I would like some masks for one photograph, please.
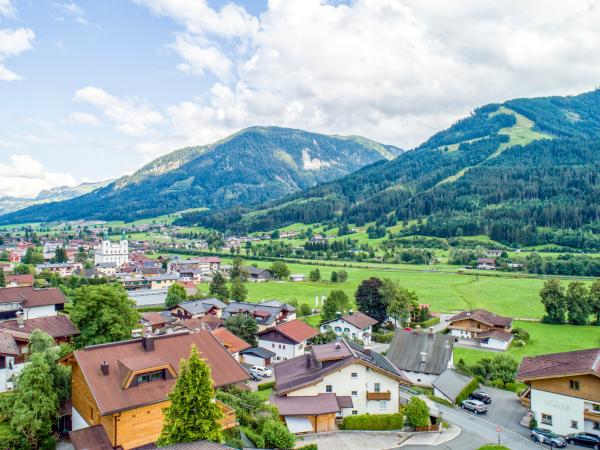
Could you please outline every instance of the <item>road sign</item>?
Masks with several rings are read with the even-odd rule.
[[[497,433],[500,433],[502,430],[500,426],[497,426],[497,430],[496,428]]]

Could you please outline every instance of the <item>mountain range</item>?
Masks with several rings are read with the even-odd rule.
[[[235,205],[256,204],[281,197],[343,176],[382,159],[391,159],[402,151],[398,148],[355,136],[332,136],[278,127],[250,127],[211,145],[184,148],[168,154],[149,163],[130,176],[124,176],[96,190],[67,200],[30,206],[0,217],[0,223],[44,222],[81,219],[130,220],[155,216],[191,208],[223,209]]]

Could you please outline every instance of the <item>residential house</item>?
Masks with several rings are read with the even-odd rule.
[[[178,272],[183,269],[183,270],[190,269],[197,269],[201,270],[203,274],[208,274],[219,270],[221,262],[220,258],[216,257],[199,257],[201,258],[187,259],[187,260],[176,258],[170,261],[168,267],[169,271],[174,271]]]
[[[275,353],[269,350],[259,347],[254,347],[247,349],[240,352],[240,357],[244,364],[251,366],[267,367],[271,365],[275,357]]]
[[[528,389],[521,397],[522,403],[531,409],[532,414],[540,428],[548,429],[560,435],[583,432],[592,433],[600,436],[600,347],[591,349],[527,357],[522,360],[516,378],[520,381],[528,385]]]
[[[479,341],[480,346],[484,348],[490,348],[498,350],[506,350],[509,346],[513,338],[511,332],[513,319],[509,317],[503,317],[482,309],[474,309],[476,310],[464,311],[452,317],[448,321],[448,328],[450,335],[460,339],[473,339]]]
[[[36,264],[36,274],[40,274],[42,272],[51,272],[56,274],[61,277],[71,276],[83,269],[83,264],[79,262],[75,262],[71,263],[52,263]]]
[[[168,313],[162,312],[146,312],[141,314],[140,324],[144,327],[142,328],[150,329],[153,333],[157,334],[164,330],[167,325],[173,323],[176,319]]]
[[[5,275],[6,287],[32,287],[35,281],[33,274],[16,274],[14,275]]]
[[[486,251],[486,256],[489,258],[495,258],[493,259],[499,258],[502,256],[503,250],[495,249],[490,249]]]
[[[105,277],[107,277],[111,278],[116,276],[117,271],[117,267],[116,263],[112,262],[106,262],[104,263],[100,263],[95,266],[95,270],[100,274]]]
[[[63,357],[60,362],[72,367],[72,427],[74,431],[88,427],[102,425],[112,447],[120,446],[125,450],[148,446],[156,441],[163,427],[163,410],[170,405],[168,395],[174,387],[179,371],[181,359],[189,357],[192,346],[196,346],[201,356],[210,365],[214,387],[219,388],[245,381],[249,378],[248,374],[209,331],[200,331],[196,333],[177,333],[154,337],[147,336],[137,339],[87,347]],[[225,414],[220,424],[226,429],[237,425],[234,410],[219,402]]]
[[[177,325],[184,329],[192,331],[207,330],[215,330],[223,325],[223,320],[215,315],[206,315],[199,318],[186,319],[179,322]]]
[[[394,336],[386,355],[402,375],[412,383],[421,386],[432,387],[433,381],[446,370],[453,367],[453,338],[443,334],[436,334],[432,332],[422,332],[417,328],[413,331],[398,331]]]
[[[302,274],[291,274],[289,277],[290,281],[293,282],[302,282],[306,281],[306,275]]]
[[[0,271],[5,272],[3,273],[7,274],[13,270],[13,265],[10,263],[0,262]]]
[[[192,300],[180,303],[175,307],[170,310],[171,314],[175,317],[185,320],[186,319],[198,318],[207,315],[213,315],[221,318],[223,310],[228,306],[225,303],[215,298],[206,298],[208,299]]]
[[[247,273],[247,280],[251,282],[263,282],[276,279],[274,275],[269,269],[263,268],[259,268],[252,266],[248,266],[243,268]]]
[[[195,295],[198,293],[198,289],[196,283],[192,281],[184,281],[180,280],[179,283],[183,286],[186,291],[186,294],[189,296]]]
[[[179,274],[157,274],[155,275],[146,275],[142,278],[144,278],[148,281],[149,285],[149,289],[154,290],[158,290],[167,289],[175,283],[179,281]]]
[[[432,384],[435,396],[446,400],[454,404],[460,393],[466,388],[468,384],[472,382],[473,378],[469,376],[461,374],[452,369],[447,369],[435,379]]]
[[[478,258],[477,261],[477,266],[476,266],[478,270],[495,270],[496,268],[496,260],[492,258]]]
[[[225,319],[237,315],[246,315],[254,318],[258,324],[259,332],[271,326],[279,324],[296,319],[295,307],[275,300],[256,303],[244,302],[232,302],[223,309],[221,318]]]
[[[239,337],[235,335],[226,328],[222,327],[211,331],[212,335],[218,339],[219,341],[237,361],[242,362],[240,358],[240,352],[251,348],[251,345]]]
[[[300,320],[296,319],[266,329],[258,333],[258,346],[266,349],[275,353],[274,362],[284,361],[303,354],[307,345],[308,339],[312,338],[319,334],[318,330],[312,327]]]
[[[347,336],[348,338],[355,339],[362,341],[364,345],[369,345],[371,341],[372,331],[372,327],[376,325],[378,321],[361,312],[353,312],[351,309],[348,314],[341,316],[341,314],[335,319],[322,323],[320,329],[322,334],[330,330],[334,331],[337,336]]]
[[[387,357],[368,350],[343,338],[338,342],[312,346],[311,351],[300,356],[282,362],[274,366],[276,395],[271,398],[272,403],[281,408],[283,418],[293,432],[318,432],[335,430],[335,417],[362,414],[374,414],[395,413],[399,411],[399,385],[410,383],[394,366]],[[336,397],[337,409],[333,400],[322,394],[332,394]],[[286,412],[291,410],[300,411],[298,415]]]
[[[67,300],[63,293],[57,288],[36,289],[30,286],[23,287],[14,287],[0,288],[0,320],[13,319],[17,317],[17,313],[21,311],[24,319],[31,319],[58,315],[57,311],[62,311]]]

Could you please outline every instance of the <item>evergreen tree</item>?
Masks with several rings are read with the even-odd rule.
[[[555,278],[545,282],[543,287],[540,292],[541,301],[545,308],[546,314],[543,319],[544,322],[549,323],[563,323],[565,319],[565,314],[566,310],[564,289],[559,280]]]
[[[254,347],[257,345],[256,333],[258,332],[258,326],[256,322],[252,317],[243,315],[235,315],[225,319],[224,324],[227,329],[235,335],[239,337]]]
[[[64,263],[68,261],[67,255],[64,247],[57,247],[55,250],[55,254],[54,259],[56,263]]]
[[[232,285],[230,291],[230,296],[232,300],[241,302],[246,300],[248,291],[246,287],[239,277],[233,280]]]
[[[184,286],[179,283],[173,283],[169,288],[166,296],[165,303],[166,308],[169,309],[176,307],[178,304],[183,302],[187,300],[187,293]]]
[[[318,268],[314,270],[312,270],[309,274],[309,280],[313,282],[317,282],[321,280],[321,274],[319,269]]]
[[[344,270],[339,270],[337,273],[337,281],[341,283],[343,283],[347,281],[348,275],[346,271]]]
[[[334,283],[337,282],[338,282],[338,275],[336,271],[332,271],[330,279],[330,281]]]
[[[596,317],[596,325],[600,326],[600,279],[594,281],[590,287],[589,292],[589,299],[591,311]]]
[[[387,318],[387,314],[385,301],[380,291],[383,283],[379,278],[373,277],[362,281],[355,294],[356,303],[360,311],[368,315],[379,322],[381,325]]]
[[[248,275],[246,271],[243,266],[243,261],[240,257],[236,257],[233,261],[231,270],[230,274],[230,278],[232,281],[238,279],[245,281]]]
[[[6,284],[6,279],[4,274],[4,270],[0,269],[0,288],[6,287],[7,283]]]
[[[222,438],[222,427],[220,423],[223,414],[218,404],[214,402],[215,395],[210,367],[200,356],[196,347],[193,345],[189,359],[181,361],[179,373],[175,386],[168,397],[171,403],[164,411],[164,423],[162,432],[158,442],[161,447],[181,442],[190,442],[200,440],[206,440],[219,442]]]
[[[82,333],[76,338],[76,343],[80,346],[113,342],[131,338],[131,331],[138,323],[139,317],[133,302],[122,287],[103,285],[96,286],[84,286],[76,290],[74,294],[70,317],[73,322]]]
[[[209,294],[221,300],[227,300],[229,297],[229,292],[224,277],[218,272],[213,274],[212,280],[209,286]]]
[[[344,291],[338,290],[333,290],[325,300],[321,312],[321,316],[323,321],[327,321],[332,320],[336,318],[337,312],[344,313],[348,310],[350,302],[349,298]]]
[[[588,289],[582,281],[572,281],[568,286],[565,296],[565,299],[569,322],[576,325],[585,325],[592,311],[590,306]]]

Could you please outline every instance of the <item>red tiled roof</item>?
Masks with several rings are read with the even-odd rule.
[[[450,318],[447,322],[450,324],[455,321],[467,319],[470,319],[484,323],[488,325],[493,326],[507,327],[511,326],[513,319],[509,317],[505,317],[497,315],[486,310],[480,309],[476,309],[469,311],[464,311]]]
[[[158,312],[147,312],[141,314],[141,317],[144,322],[147,322],[148,325],[153,326],[157,326],[166,324],[168,320],[168,318]]]
[[[593,374],[600,377],[600,348],[593,348],[591,349],[550,354],[524,358],[521,363],[516,378],[523,381],[531,379],[542,378],[550,378],[563,376],[571,374]]]
[[[55,316],[43,317],[32,319],[23,320],[23,325],[21,328],[16,320],[11,320],[0,322],[0,328],[12,333],[14,332],[31,334],[34,330],[39,329],[54,338],[65,338],[81,334],[79,330],[70,320],[66,315],[57,315]]]
[[[58,304],[63,304],[68,302],[65,296],[59,289],[55,288],[35,289],[29,285],[25,287],[18,287],[0,288],[0,303],[16,302],[20,302],[23,306],[28,308],[42,306]]]
[[[20,353],[19,349],[12,335],[11,334],[0,331],[0,355],[7,355],[18,356]]]
[[[86,428],[69,432],[69,436],[73,445],[76,450],[113,450],[113,447],[107,434],[102,425],[96,425]]]
[[[279,396],[273,393],[270,397],[270,403],[278,407],[280,416],[294,416],[317,415],[326,414],[340,411],[341,408],[335,393],[321,393],[315,396]]]
[[[181,359],[189,357],[192,345],[196,346],[201,356],[210,366],[215,387],[221,387],[247,380],[249,376],[243,367],[231,356],[209,331],[201,331],[194,333],[179,333],[152,338],[154,345],[154,351],[145,351],[140,339],[88,347],[74,352],[73,354],[83,373],[102,415],[105,415],[138,407],[142,405],[165,401],[177,379],[167,379],[144,383],[133,388],[122,389],[123,375],[119,369],[119,362],[126,366],[130,358],[138,367],[146,357],[153,365],[159,359],[178,373]],[[104,360],[109,364],[109,374],[105,376],[100,372],[100,365]]]
[[[342,319],[360,329],[364,329],[370,326],[377,325],[378,321],[363,313],[359,311],[357,312],[353,312],[352,314],[348,314],[342,317]]]
[[[31,274],[17,274],[15,275],[7,275],[6,274],[5,279],[7,283],[29,283],[33,284],[35,280],[34,281],[34,276]]]
[[[225,348],[231,353],[237,353],[252,347],[252,346],[242,339],[235,335],[225,328],[218,328],[210,332],[225,346]]]
[[[319,334],[319,331],[300,320],[296,319],[270,328],[258,333],[259,336],[269,332],[275,330],[292,340],[298,343],[311,338]]]
[[[185,319],[180,322],[180,325],[192,331],[197,330],[214,330],[220,327],[224,320],[214,315],[208,314],[200,318]]]

